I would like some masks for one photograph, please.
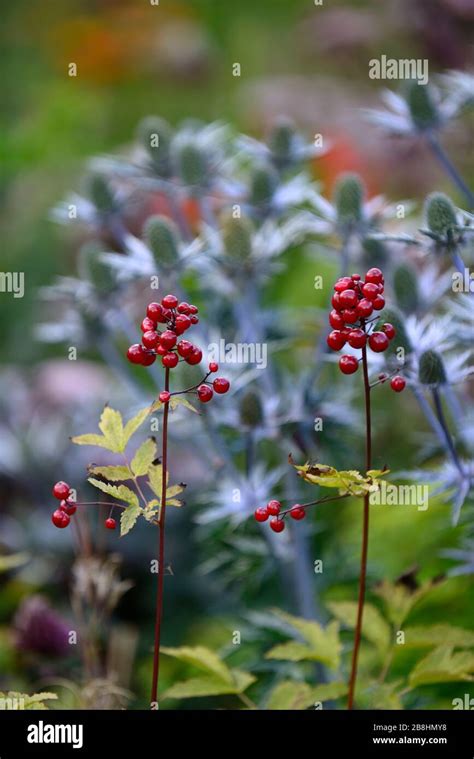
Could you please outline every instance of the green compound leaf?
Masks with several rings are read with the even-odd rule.
[[[234,685],[231,670],[214,651],[202,646],[190,647],[191,646],[173,647],[162,647],[161,652],[167,655],[175,658],[183,662],[194,666],[209,673],[232,686]]]
[[[122,512],[120,520],[120,533],[122,537],[128,533],[135,525],[138,518],[143,511],[141,507],[137,504],[132,504],[134,505],[130,505],[124,510]]]
[[[120,412],[106,406],[103,411],[99,423],[99,429],[104,434],[100,435],[94,433],[86,434],[72,437],[72,442],[79,445],[88,445],[102,447],[114,453],[123,453],[131,437],[144,421],[150,412],[152,407],[148,407],[138,412],[123,428],[123,421]]]
[[[386,651],[390,644],[391,634],[390,627],[376,607],[367,603],[364,606],[362,634],[365,638],[371,642],[382,652]],[[326,605],[337,619],[350,629],[354,629],[356,624],[358,604],[354,602],[331,602]]]
[[[161,504],[162,490],[162,464],[155,464],[157,465],[152,465],[148,471],[149,485],[153,492],[157,497],[159,504]],[[182,506],[181,501],[173,497],[184,491],[184,485],[175,485],[167,487],[166,492],[166,505],[173,506]],[[169,479],[169,472],[167,472],[167,486]]]
[[[48,706],[43,702],[50,700],[56,700],[58,697],[56,693],[42,692],[30,695],[21,692],[9,691],[7,692],[0,692],[0,710],[48,710]]]
[[[148,439],[140,445],[133,458],[130,465],[132,472],[136,477],[147,474],[156,456],[156,442],[152,439]]]
[[[408,627],[404,629],[405,637],[404,643],[406,647],[413,647],[449,646],[456,648],[467,648],[474,647],[474,632],[470,630],[449,625],[450,624],[439,624],[431,626],[418,626]]]
[[[188,698],[192,697],[243,693],[257,678],[249,673],[238,669],[230,669],[216,653],[209,649],[201,646],[193,647],[184,646],[179,648],[161,648],[161,652],[204,671],[204,675],[176,683],[165,692],[164,698]]]
[[[474,681],[474,653],[471,651],[461,651],[454,654],[452,646],[440,646],[431,652],[417,664],[410,674],[409,678],[409,682],[412,687],[426,684],[461,681]]]
[[[139,428],[144,422],[150,413],[151,411],[151,406],[148,406],[140,411],[126,423],[124,430],[124,442],[126,446],[132,436]]]
[[[87,479],[93,486],[117,499],[118,500],[123,501],[133,506],[138,506],[139,504],[137,495],[130,489],[127,486],[123,485],[118,486],[102,482],[91,477]]]
[[[123,481],[132,479],[132,475],[128,467],[119,465],[112,465],[108,466],[95,466],[89,468],[89,474],[98,475],[111,482]]]
[[[294,629],[304,639],[303,643],[296,640],[277,645],[266,654],[266,658],[273,659],[296,661],[306,660],[323,662],[332,669],[337,669],[340,664],[340,655],[342,648],[339,638],[339,626],[338,622],[332,622],[324,628],[319,623],[306,620],[275,609],[275,614]]]

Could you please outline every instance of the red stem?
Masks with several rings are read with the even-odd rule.
[[[369,532],[369,494],[365,494],[364,499],[362,543],[359,582],[359,587],[357,617],[355,630],[354,645],[352,656],[351,672],[349,684],[348,709],[351,710],[354,704],[354,693],[356,684],[358,660],[361,636],[366,586],[367,563]],[[366,431],[366,472],[371,469],[371,426],[370,385],[368,373],[367,354],[365,346],[362,350],[362,357],[365,397]]]
[[[152,709],[157,702],[160,656],[160,646],[163,605],[164,554],[165,546],[165,524],[166,502],[167,476],[167,441],[168,423],[169,403],[164,404],[162,435],[162,488],[159,527],[158,564],[157,590],[156,597],[155,635],[154,640],[153,675],[151,693],[151,703]],[[169,392],[169,374],[170,370],[166,367],[165,376],[165,390]]]

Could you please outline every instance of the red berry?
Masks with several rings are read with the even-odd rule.
[[[227,393],[230,387],[230,383],[227,379],[223,378],[216,378],[213,382],[213,387],[216,393],[223,394]]]
[[[165,354],[162,358],[162,363],[164,367],[169,368],[175,368],[178,363],[179,359],[177,354],[173,352],[170,352]]]
[[[59,500],[66,500],[70,492],[70,486],[66,482],[62,481],[58,481],[54,486],[52,492],[54,497]]]
[[[352,324],[358,321],[359,316],[358,318],[357,310],[355,309],[344,309],[342,312],[342,316],[345,322],[348,323]]]
[[[168,403],[170,399],[171,395],[168,391],[161,391],[159,395],[159,399],[161,403]]]
[[[147,305],[147,317],[154,321],[156,323],[164,321],[163,316],[163,308],[159,303],[153,302]]]
[[[175,295],[169,294],[162,298],[161,302],[162,306],[166,309],[175,309],[178,304],[178,300]]]
[[[188,318],[190,318],[191,324],[195,325],[196,324],[199,322],[199,318],[197,316],[193,315],[192,315]]]
[[[144,366],[148,366],[152,365],[155,361],[156,359],[156,355],[154,352],[150,351],[144,351],[144,354],[142,358],[141,364]]]
[[[73,503],[66,500],[62,500],[59,507],[60,509],[70,516],[71,516],[76,512],[77,508],[77,506]]]
[[[351,355],[346,354],[340,357],[339,363],[339,367],[342,373],[347,375],[355,373],[358,369],[359,363],[356,357]]]
[[[188,315],[190,312],[190,307],[188,303],[186,302],[181,302],[177,307],[177,309],[178,313]]]
[[[392,378],[390,385],[392,389],[393,390],[398,393],[403,391],[406,385],[406,380],[401,376],[397,375]]]
[[[145,333],[146,332],[155,330],[157,325],[155,321],[149,317],[145,317],[142,322],[141,325],[141,331]]]
[[[384,308],[385,304],[385,300],[381,295],[377,295],[377,296],[373,301],[373,306],[375,310],[381,310]]]
[[[362,286],[362,292],[365,298],[371,301],[375,300],[375,299],[379,294],[378,286],[376,284],[368,282]]]
[[[334,293],[331,299],[332,307],[338,311],[342,309],[342,307],[340,303],[340,297],[338,292]]]
[[[186,362],[191,365],[196,365],[200,363],[202,359],[202,352],[198,347],[194,346],[192,351],[189,356],[186,357]]]
[[[166,348],[160,344],[155,348],[157,355],[163,356],[168,352],[167,348]]]
[[[217,372],[219,368],[219,365],[215,362],[210,362],[209,365],[209,371],[213,373]]]
[[[179,335],[186,331],[191,325],[191,319],[188,315],[181,314],[176,317],[175,324],[175,332]]]
[[[369,318],[373,311],[373,305],[371,301],[363,297],[359,302],[356,308],[357,313],[360,318]]]
[[[341,292],[339,299],[340,305],[344,308],[353,308],[357,305],[358,299],[356,292],[352,289],[346,289]]]
[[[344,325],[344,320],[339,312],[334,309],[330,311],[329,319],[329,323],[333,329],[340,330]]]
[[[164,347],[169,350],[176,345],[177,338],[175,332],[169,330],[165,330],[160,336],[160,344]]]
[[[384,291],[384,286],[383,284],[379,284],[378,286],[379,292],[379,294],[382,294]]]
[[[383,282],[383,273],[379,268],[373,267],[366,272],[365,279],[365,283],[370,283],[379,284]]]
[[[150,330],[144,333],[142,337],[142,342],[145,347],[149,349],[155,349],[160,339],[160,335],[155,331]]]
[[[213,392],[212,388],[205,384],[201,384],[198,388],[197,392],[199,400],[204,403],[209,402],[213,396]]]
[[[116,528],[116,520],[110,517],[106,519],[104,523],[106,528],[110,530],[115,530]]]
[[[349,334],[348,338],[348,342],[351,347],[356,348],[362,348],[365,346],[367,339],[365,332],[361,329],[353,329]]]
[[[277,500],[272,500],[267,504],[266,509],[269,515],[275,516],[279,514],[281,507],[281,503]]]
[[[346,340],[343,334],[340,331],[334,330],[329,333],[327,337],[327,345],[333,350],[337,351],[341,349],[345,344]]]
[[[389,340],[386,334],[378,331],[373,333],[369,336],[369,340],[368,340],[370,348],[375,352],[383,352],[388,348],[389,344]]]
[[[347,342],[347,340],[349,335],[353,328],[351,327],[344,326],[340,331],[343,336]]]
[[[304,519],[306,515],[305,509],[299,504],[295,504],[291,509],[290,511],[290,515],[293,519],[298,520]]]
[[[334,290],[338,293],[340,293],[349,288],[353,288],[353,283],[352,278],[347,276],[348,277],[342,277],[337,280],[334,286]]]
[[[382,327],[382,331],[386,334],[389,339],[390,340],[391,340],[395,337],[396,331],[393,325],[389,323],[385,323]]]
[[[379,381],[382,383],[384,383],[385,382],[387,378],[387,374],[385,373],[380,373],[378,376]]]
[[[255,510],[254,515],[255,519],[259,522],[263,522],[267,520],[269,515],[268,514],[267,509],[264,507],[260,507]]]
[[[189,314],[195,315],[198,313],[198,309],[195,305],[191,304],[190,306],[189,304]]]
[[[278,518],[279,517],[274,517],[274,518],[270,520],[270,526],[273,531],[279,533],[283,531],[285,527],[285,524],[283,520]]]
[[[177,345],[177,351],[181,357],[186,358],[192,354],[194,350],[194,345],[187,340],[181,340]]]
[[[361,275],[356,273],[355,273],[351,275],[351,279],[354,281],[358,282],[361,278]]]
[[[143,346],[140,344],[134,344],[129,347],[127,353],[127,357],[130,362],[134,364],[142,364],[143,357],[145,352]]]
[[[51,518],[52,522],[56,527],[61,529],[67,527],[70,522],[70,518],[66,512],[59,508],[54,511]]]

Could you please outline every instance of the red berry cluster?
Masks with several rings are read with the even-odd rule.
[[[175,295],[169,294],[162,299],[161,303],[150,303],[147,308],[147,315],[141,323],[142,337],[142,344],[134,344],[127,350],[127,358],[133,363],[148,366],[154,363],[157,356],[161,356],[163,367],[170,369],[175,368],[180,361],[184,361],[190,365],[198,365],[202,360],[203,356],[201,350],[186,339],[177,340],[184,332],[199,321],[197,316],[198,308],[194,305],[179,301]],[[207,373],[200,384],[186,390],[175,393],[164,390],[159,394],[159,400],[163,403],[168,403],[172,395],[176,395],[185,392],[195,392],[201,402],[206,403],[210,401],[215,393],[220,394],[226,393],[230,387],[230,383],[226,378],[218,377],[211,383],[207,381],[210,374],[217,372],[219,368],[217,363],[211,362]],[[164,329],[160,331],[158,327],[159,323],[163,325]]]
[[[59,508],[54,511],[51,518],[52,523],[58,528],[62,529],[68,526],[70,522],[70,518],[74,515],[77,509],[77,504],[71,500],[71,488],[65,481],[59,481],[54,486],[52,492],[54,497],[60,501]],[[110,517],[104,522],[106,528],[112,530],[116,528],[116,520]]]
[[[292,518],[298,521],[305,518],[306,514],[305,508],[300,504],[295,504],[285,512],[281,513],[281,503],[277,500],[272,500],[264,507],[258,507],[254,513],[254,516],[257,522],[265,522],[270,517],[272,517],[269,522],[271,529],[275,532],[279,533],[283,531],[285,527],[284,517],[287,513]]]
[[[389,323],[384,323],[380,331],[372,331],[372,327],[377,318],[371,318],[374,312],[382,310],[385,306],[384,291],[384,278],[381,269],[374,267],[366,272],[364,282],[359,274],[339,278],[334,285],[334,294],[331,301],[333,307],[329,316],[329,323],[333,329],[327,337],[327,343],[330,349],[337,351],[341,350],[346,343],[355,349],[363,349],[367,346],[376,353],[384,352],[389,346],[391,340],[395,337],[396,331],[393,325]],[[343,374],[352,374],[356,372],[359,366],[359,361],[354,355],[346,354],[339,359],[339,368]],[[392,388],[399,393],[403,388],[398,380],[395,384],[391,383]],[[394,378],[400,380],[404,381],[402,377]]]
[[[194,305],[183,302],[178,302],[176,295],[168,294],[159,303],[153,302],[148,305],[147,314],[141,323],[142,337],[142,344],[138,343],[130,346],[127,352],[127,357],[131,363],[149,366],[155,362],[157,356],[161,356],[163,366],[170,369],[176,367],[180,358],[192,365],[199,364],[202,359],[202,351],[186,339],[178,340],[179,336],[199,321],[197,316],[198,308]],[[163,330],[159,330],[158,325],[163,325]]]

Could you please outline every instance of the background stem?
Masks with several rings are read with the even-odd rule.
[[[165,524],[166,502],[167,476],[167,441],[168,423],[169,403],[164,404],[162,435],[162,487],[159,526],[158,567],[156,604],[155,631],[153,665],[153,674],[151,694],[151,705],[157,702],[159,674],[161,629],[163,606],[164,555],[165,543]],[[169,392],[169,368],[165,369],[165,390]]]
[[[354,702],[354,694],[356,682],[358,659],[360,644],[362,627],[366,585],[367,564],[369,529],[369,494],[364,495],[363,524],[361,559],[359,579],[359,588],[357,617],[351,667],[351,672],[349,686],[348,705],[348,709],[352,709]],[[370,386],[368,374],[367,355],[367,351],[365,347],[362,350],[362,359],[365,395],[366,433],[366,473],[371,467],[371,417],[370,394]]]

